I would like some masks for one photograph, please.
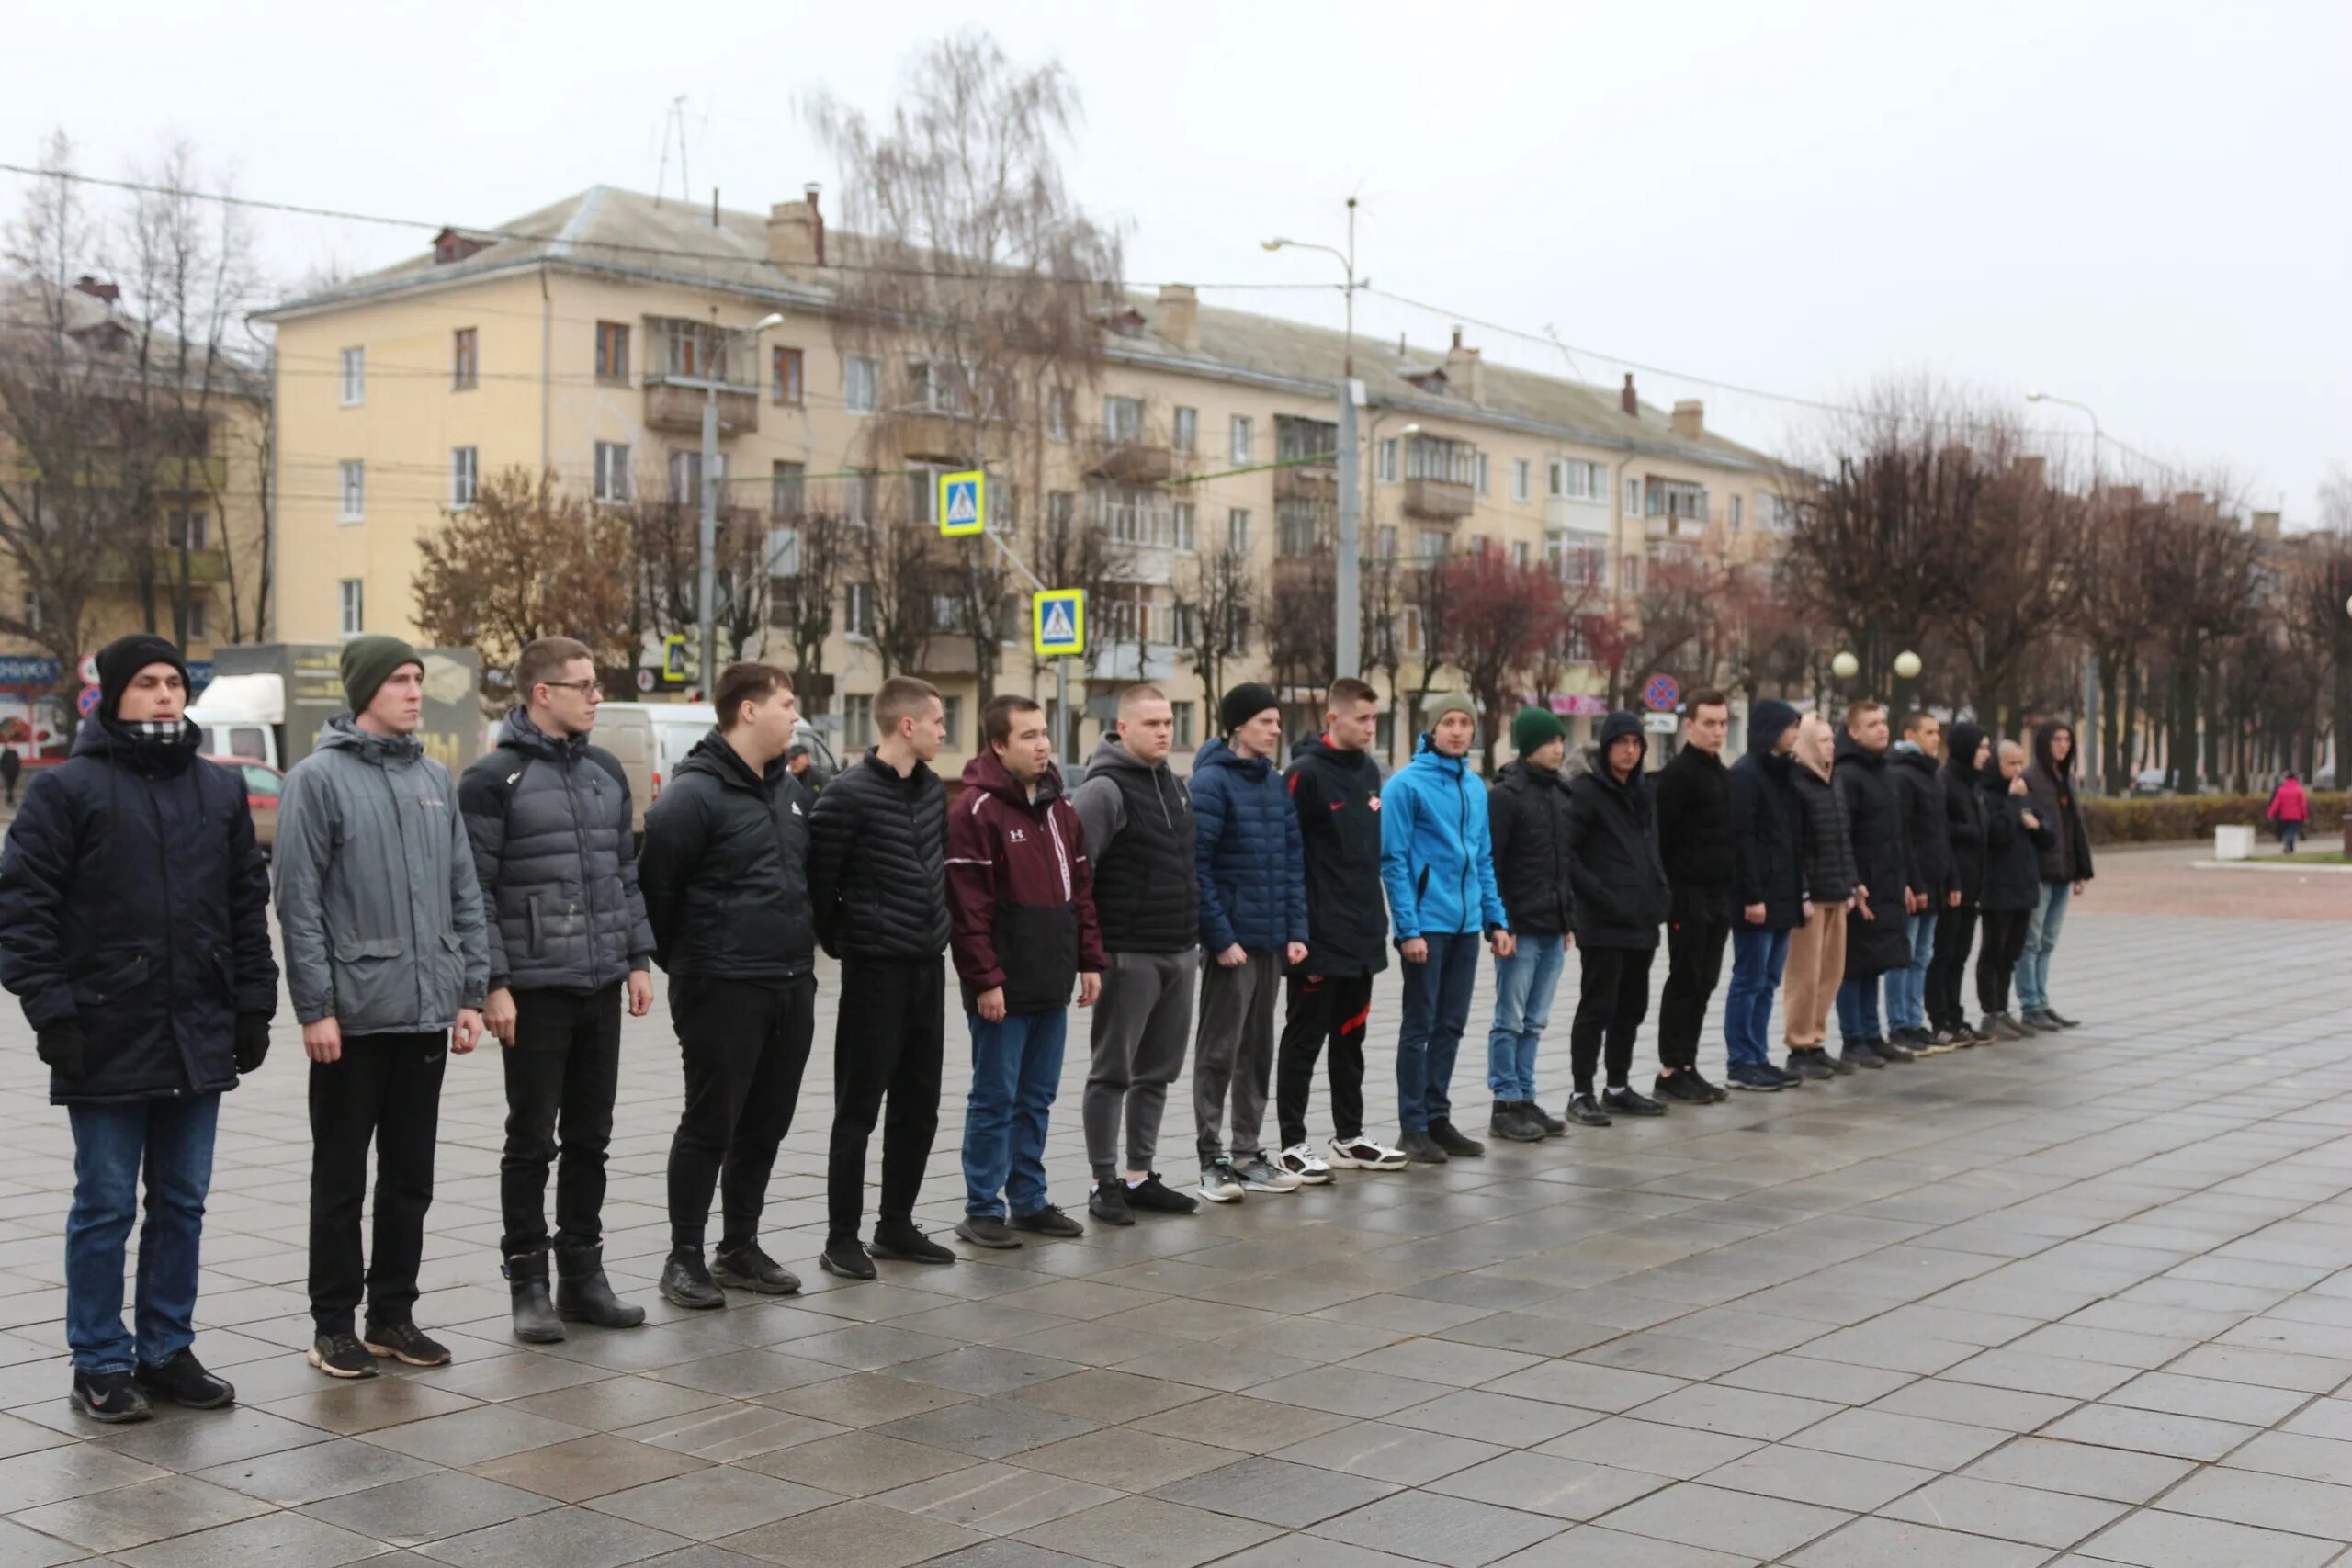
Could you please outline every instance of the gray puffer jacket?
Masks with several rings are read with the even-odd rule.
[[[458,794],[488,917],[489,985],[494,988],[594,990],[620,982],[630,970],[650,970],[654,942],[639,890],[631,795],[618,761],[581,736],[550,738],[518,707],[506,717],[497,747],[466,769]]]
[[[480,886],[453,781],[443,765],[425,757],[416,739],[382,737],[360,730],[345,714],[322,725],[314,751],[288,773],[281,799],[275,852],[276,894],[288,987],[300,1023],[336,1018],[344,1035],[436,1032],[450,1027],[459,1008],[480,1009],[485,997],[490,964]]]

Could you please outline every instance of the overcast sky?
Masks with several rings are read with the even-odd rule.
[[[1328,257],[1259,250],[1268,233],[1339,243],[1347,195],[1360,197],[1359,273],[1436,313],[1360,299],[1359,331],[1440,344],[1453,321],[1491,356],[1612,383],[1631,361],[1645,398],[1704,397],[1711,426],[1768,447],[1803,450],[1809,412],[1710,382],[1836,402],[1884,376],[1935,371],[2007,401],[2039,389],[2094,405],[2106,433],[2166,462],[2233,473],[2247,501],[2311,522],[2322,479],[2352,460],[2352,12],[2346,1],[1921,5],[1798,0],[1533,5],[1271,4],[954,6],[501,4],[429,0],[357,9],[276,0],[135,0],[92,17],[67,6],[15,8],[5,31],[15,66],[0,102],[0,161],[32,163],[48,130],[63,126],[90,172],[119,174],[169,132],[187,136],[250,196],[455,223],[497,224],[594,183],[653,189],[670,98],[687,94],[688,175],[698,198],[756,210],[833,176],[799,109],[820,88],[879,113],[923,42],[984,17],[1017,60],[1062,59],[1086,98],[1069,182],[1089,209],[1124,223],[1132,276],[1237,285],[1336,277]],[[269,216],[260,220],[268,265],[288,279],[326,262],[362,270],[419,249],[424,233]],[[1337,293],[1216,291],[1209,300],[1339,322]],[[2048,403],[2026,412],[2053,432],[2088,423]],[[1552,329],[1576,354],[1506,335]],[[14,209],[24,182],[0,176],[0,206]]]

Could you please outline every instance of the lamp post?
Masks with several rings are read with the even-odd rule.
[[[717,670],[715,606],[718,479],[718,420],[717,394],[732,340],[745,336],[754,338],[785,320],[780,313],[772,312],[749,327],[719,331],[701,386],[706,394],[701,421],[701,477],[697,545],[698,680],[707,697],[714,696]]]
[[[1334,678],[1359,676],[1361,658],[1360,590],[1361,463],[1357,415],[1363,393],[1352,372],[1352,294],[1367,282],[1355,275],[1355,197],[1346,201],[1348,238],[1345,252],[1330,246],[1277,237],[1261,241],[1261,248],[1270,252],[1289,248],[1318,251],[1337,258],[1343,266],[1346,327],[1342,378],[1338,389],[1337,451],[1338,479],[1338,532],[1336,570],[1336,654]]]
[[[2104,748],[2100,733],[2100,701],[2096,652],[2086,647],[2082,702],[2083,726],[2089,739],[2078,735],[2074,751],[2086,788],[2093,793],[2103,793]],[[2092,424],[2091,474],[2092,500],[2096,508],[2099,487],[2099,449],[2104,434],[2097,412],[2086,403],[2037,390],[2027,395],[2029,403],[2049,402],[2076,410],[2087,415]]]

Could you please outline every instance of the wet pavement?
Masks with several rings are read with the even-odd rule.
[[[2075,907],[2055,966],[2055,998],[2086,1027],[2059,1038],[1998,1046],[1395,1175],[1342,1172],[1334,1185],[933,1268],[884,1264],[880,1282],[843,1287],[818,1273],[834,978],[828,970],[811,1080],[773,1186],[769,1250],[808,1280],[805,1295],[687,1314],[652,1293],[665,1242],[662,1172],[679,1085],[665,1011],[629,1027],[607,1221],[615,1276],[652,1324],[526,1350],[508,1337],[495,1255],[502,1092],[488,1054],[452,1064],[420,1320],[456,1348],[453,1367],[333,1385],[303,1363],[307,1136],[296,1032],[223,1111],[198,1349],[240,1386],[240,1407],[99,1434],[65,1405],[60,1249],[71,1147],[12,1005],[0,1054],[0,1564],[328,1565],[392,1553],[451,1564],[1028,1568],[1449,1564],[2008,1568],[2056,1562],[2282,1568],[2352,1561],[2352,931],[2329,920],[2119,913],[2196,907],[2212,880],[2149,858]],[[958,1079],[969,1036],[949,1022],[950,1101],[919,1219],[944,1231],[960,1213]],[[1048,1154],[1058,1201],[1083,1205],[1074,1049]],[[1484,1127],[1484,983],[1456,1083],[1459,1121]],[[1539,1075],[1548,1106],[1563,1098],[1573,963]],[[1398,998],[1393,973],[1378,992],[1372,1056],[1389,1055]],[[1170,1174],[1193,1131],[1182,1085],[1166,1130]],[[1373,1127],[1393,1134],[1394,1084],[1374,1066]],[[2352,910],[2352,884],[2332,879],[2309,913]]]

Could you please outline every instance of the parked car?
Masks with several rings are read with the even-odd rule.
[[[207,760],[242,774],[246,789],[255,836],[266,858],[272,855],[284,776],[278,769],[263,762],[238,756],[213,756]]]
[[[2135,775],[2130,786],[2129,794],[2135,797],[2155,796],[2167,793],[2167,774],[2165,770],[2159,768],[2149,768],[2142,771]]]

